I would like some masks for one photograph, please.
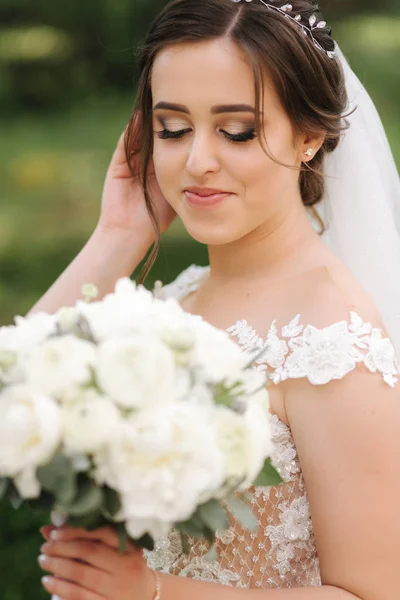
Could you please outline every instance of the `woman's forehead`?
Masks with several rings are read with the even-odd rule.
[[[254,88],[254,74],[249,60],[244,53],[235,43],[225,38],[212,41],[180,44],[169,46],[158,54],[154,64],[152,76],[152,90],[155,103],[162,101],[178,102],[184,104],[190,100],[210,105],[225,104],[246,104],[255,105]],[[267,76],[265,80],[265,95],[273,93]]]

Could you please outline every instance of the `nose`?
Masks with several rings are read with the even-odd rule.
[[[200,177],[209,173],[213,173],[218,172],[220,168],[220,164],[215,145],[210,135],[205,133],[195,135],[191,146],[186,165],[188,173],[194,177]]]

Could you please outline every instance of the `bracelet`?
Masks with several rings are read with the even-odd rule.
[[[155,580],[155,587],[156,585],[155,594],[153,600],[161,600],[161,583],[160,578],[157,572],[155,571],[153,571]]]

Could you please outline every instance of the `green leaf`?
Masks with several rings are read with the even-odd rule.
[[[211,500],[199,508],[198,513],[202,520],[207,526],[211,530],[215,531],[219,529],[224,530],[228,529],[229,525],[226,511],[220,503],[216,500]]]
[[[24,500],[21,497],[14,485],[13,485],[8,488],[8,493],[7,495],[11,505],[15,510],[17,510],[24,504]]]
[[[104,499],[102,513],[108,518],[113,519],[117,515],[121,508],[121,502],[120,495],[116,491],[106,486],[103,489]]]
[[[69,515],[79,517],[89,515],[93,513],[100,513],[102,508],[104,499],[103,490],[98,487],[90,481],[87,480],[79,484],[77,496],[71,503],[60,503],[57,507],[57,511],[66,513]]]
[[[246,504],[240,500],[235,497],[230,497],[227,502],[229,510],[236,519],[246,528],[253,532],[257,531],[258,525],[257,520],[250,507]]]
[[[9,480],[6,478],[0,478],[0,501],[5,497],[8,489],[9,484]]]
[[[120,524],[118,527],[119,548],[119,552],[122,554],[126,553],[128,539],[128,535],[124,524]]]
[[[185,522],[177,524],[176,527],[179,531],[187,535],[195,538],[200,539],[204,537],[205,531],[205,527],[203,523],[195,516]]]
[[[139,540],[135,541],[135,543],[138,547],[143,548],[149,551],[153,551],[155,546],[153,538],[148,534],[146,534]]]
[[[181,531],[180,534],[181,539],[182,549],[183,552],[186,556],[190,554],[191,548],[188,537],[186,534]]]
[[[37,476],[42,488],[46,491],[55,495],[59,503],[66,504],[71,503],[77,493],[76,484],[76,476],[73,467],[72,461],[67,457],[61,454],[57,454],[49,464],[39,468],[37,471]]]
[[[275,486],[284,483],[281,477],[278,472],[272,464],[271,460],[269,457],[265,462],[262,470],[253,485],[257,487],[271,486]]]

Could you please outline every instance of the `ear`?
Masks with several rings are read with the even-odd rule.
[[[326,132],[324,132],[317,137],[309,135],[304,135],[300,136],[298,140],[298,144],[299,160],[302,162],[308,162],[312,160],[318,152],[322,146],[325,140],[326,136]]]

